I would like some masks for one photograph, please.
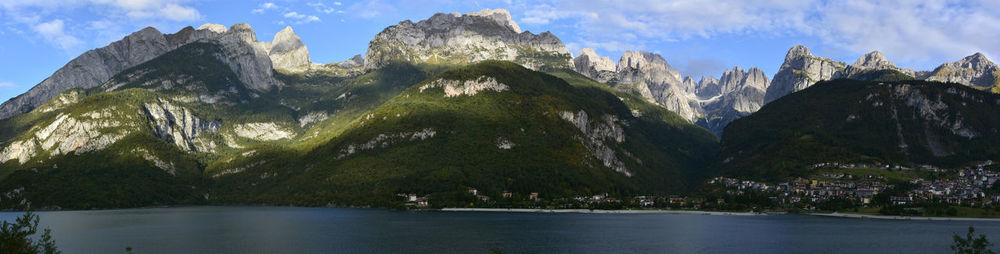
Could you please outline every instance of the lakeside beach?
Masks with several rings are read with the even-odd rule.
[[[516,208],[443,208],[439,211],[452,212],[501,212],[524,213],[582,213],[605,214],[681,214],[704,215],[721,215],[744,216],[759,216],[779,214],[785,213],[765,213],[743,212],[728,212],[706,211],[674,210],[611,210],[589,209],[538,209]]]
[[[981,221],[1000,222],[1000,218],[982,218],[960,217],[925,217],[903,216],[870,215],[858,214],[836,213],[827,214],[815,213],[811,213],[807,215],[830,217],[864,219],[893,220],[913,220],[917,221],[921,220],[932,221]]]

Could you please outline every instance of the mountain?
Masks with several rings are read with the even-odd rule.
[[[605,83],[617,77],[617,63],[608,57],[602,57],[596,54],[594,50],[589,48],[581,49],[579,56],[575,57],[573,60],[576,71],[599,82]]]
[[[720,137],[723,129],[732,121],[753,113],[763,106],[765,93],[769,85],[769,81],[765,74],[759,68],[752,68],[745,70],[735,67],[731,70],[725,71],[719,80],[709,79],[702,79],[703,85],[699,85],[703,94],[712,97],[701,102],[701,106],[705,115],[697,120],[696,124],[705,128]],[[717,92],[707,90],[715,88],[720,90]]]
[[[1000,68],[981,53],[976,53],[957,61],[944,64],[938,67],[927,75],[926,80],[946,82],[952,82],[985,89],[992,89],[993,92],[1000,92],[999,84],[1000,86]]]
[[[765,102],[768,103],[788,94],[799,91],[820,81],[842,78],[865,80],[879,80],[886,81],[919,79],[930,81],[951,82],[986,89],[992,89],[1000,83],[1000,73],[996,64],[980,53],[976,53],[956,62],[946,63],[931,71],[916,71],[895,66],[880,51],[874,51],[864,55],[853,64],[848,65],[825,58],[812,56],[806,47],[799,45],[790,49],[781,68],[772,81],[773,85],[767,90]],[[1000,92],[1000,88],[996,88],[994,92]]]
[[[271,75],[272,61],[277,63],[276,69],[302,70],[309,67],[308,51],[289,27],[276,34],[274,43],[258,42],[252,28],[246,24],[237,24],[229,29],[217,24],[205,24],[197,29],[187,27],[173,34],[163,34],[151,27],[143,29],[105,47],[88,51],[73,60],[27,92],[3,103],[0,107],[0,119],[8,118],[30,111],[64,91],[75,88],[91,88],[99,85],[121,71],[138,65],[185,45],[195,42],[216,42],[221,45],[226,57],[224,60],[237,75],[240,80],[257,90],[265,90],[282,85]]]
[[[165,35],[161,33],[154,28],[148,27],[127,36],[121,40],[112,43],[105,47],[88,51],[74,59],[58,70],[54,74],[23,94],[9,100],[0,105],[0,119],[4,119],[27,112],[43,104],[62,92],[74,88],[87,88],[95,86],[105,81],[118,72],[149,60],[166,52],[197,39],[216,36],[213,31],[186,29],[175,34]]]
[[[478,12],[463,14],[436,14],[428,19],[414,23],[408,20],[387,28],[375,36],[369,45],[365,60],[365,70],[371,70],[396,62],[462,65],[485,60],[499,60],[512,61],[532,69],[537,69],[545,67],[573,69],[572,56],[560,40],[548,31],[537,35],[530,32],[522,32],[520,28],[512,19],[506,10],[499,9],[495,10],[486,9]]]
[[[391,202],[397,193],[431,194],[432,203],[451,206],[468,204],[466,191],[472,187],[495,198],[506,190],[522,196],[535,191],[546,197],[568,197],[582,193],[653,193],[684,190],[692,181],[704,177],[699,169],[714,150],[715,142],[711,134],[680,119],[674,114],[625,94],[616,95],[604,85],[563,73],[559,77],[529,70],[511,62],[484,61],[476,64],[444,72],[412,86],[382,105],[351,122],[342,134],[293,159],[281,160],[257,156],[211,167],[205,171],[220,183],[216,194],[220,202],[254,202],[303,205],[361,205]]]
[[[888,70],[895,71],[910,77],[910,79],[916,78],[915,71],[898,67],[893,64],[892,62],[888,61],[882,53],[878,51],[873,51],[859,58],[855,63],[848,66],[840,72],[836,73],[834,78],[839,78],[860,79],[860,77],[867,73]]]
[[[662,56],[653,53],[626,51],[617,64],[613,64],[608,57],[600,57],[591,49],[583,49],[574,61],[577,72],[594,80],[608,84],[619,90],[632,93],[658,104],[707,129],[716,135],[721,135],[723,127],[731,121],[754,112],[763,104],[765,92],[769,85],[768,77],[758,68],[752,68],[748,71],[737,68],[724,72],[721,80],[710,77],[703,77],[696,83],[692,77],[682,77],[680,73],[672,68]]]
[[[788,94],[802,90],[820,81],[832,79],[836,74],[847,67],[844,63],[821,57],[813,56],[807,47],[799,45],[791,48],[786,55],[783,63],[779,70],[774,76],[766,92],[764,102],[769,103]]]
[[[754,114],[732,122],[725,129],[718,167],[727,169],[730,174],[769,180],[776,180],[794,176],[806,176],[814,165],[822,163],[860,163],[872,165],[887,165],[956,167],[979,161],[994,159],[1000,155],[994,144],[1000,140],[1000,95],[984,92],[959,84],[921,81],[879,82],[840,79],[820,82],[801,91],[788,95],[766,105]]]
[[[93,85],[67,88],[32,110],[0,121],[0,207],[8,209],[44,208],[81,209],[187,204],[263,204],[396,206],[396,193],[429,194],[437,205],[465,206],[470,202],[464,194],[471,187],[497,196],[504,190],[523,195],[536,191],[549,198],[606,193],[626,195],[685,191],[710,175],[702,169],[716,152],[717,140],[708,132],[676,114],[641,97],[595,82],[573,71],[568,52],[555,62],[552,54],[539,54],[544,47],[564,48],[559,41],[545,39],[547,35],[522,34],[504,11],[487,11],[463,15],[438,14],[413,26],[434,28],[436,36],[457,35],[446,43],[421,44],[428,53],[452,50],[473,31],[515,37],[490,37],[508,48],[535,52],[510,59],[505,55],[484,55],[472,65],[465,62],[428,62],[418,58],[394,60],[377,64],[359,55],[340,63],[311,64],[306,47],[290,27],[276,34],[272,42],[260,42],[249,25],[190,27],[164,38],[178,46],[122,69]],[[373,39],[368,56],[378,55],[387,36],[384,32]],[[628,67],[634,69],[657,68],[644,64]],[[385,31],[403,31],[397,25]]]

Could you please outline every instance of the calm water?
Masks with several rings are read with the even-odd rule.
[[[950,251],[951,235],[956,232],[964,232],[969,225],[988,235],[994,243],[1000,243],[1000,222],[966,222],[867,220],[816,217],[803,215],[731,216],[652,214],[548,214],[461,212],[416,212],[367,209],[257,207],[190,207],[176,208],[50,212],[40,212],[42,227],[50,227],[63,253],[123,253],[126,246],[132,246],[135,253],[488,253],[492,247],[510,253],[942,253]],[[11,220],[20,213],[0,213],[0,219]]]

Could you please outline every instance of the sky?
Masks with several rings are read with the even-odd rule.
[[[0,92],[0,102],[26,91],[87,50],[102,47],[149,25],[165,33],[173,33],[187,26],[197,27],[205,23],[223,24],[248,23],[255,29],[259,40],[270,41],[275,33],[290,25],[307,45],[313,62],[324,63],[343,61],[358,53],[364,55],[369,41],[380,31],[403,20],[419,21],[438,13],[466,13],[488,8],[506,8],[523,30],[538,33],[550,31],[560,38],[575,55],[583,48],[595,48],[598,54],[617,60],[626,49],[659,53],[684,76],[720,76],[726,69],[758,67],[770,77],[778,70],[788,49],[795,45],[805,45],[814,54],[851,64],[865,53],[878,49],[899,66],[919,70],[930,70],[945,62],[955,61],[979,51],[989,57],[1000,56],[1000,0],[899,0],[875,1],[867,0],[678,0],[533,0],[527,1],[505,0],[248,0],[234,1],[212,0],[0,0]]]

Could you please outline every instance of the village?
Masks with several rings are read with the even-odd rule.
[[[540,192],[516,193],[506,190],[491,196],[473,187],[460,194],[467,202],[461,207],[506,208],[587,209],[700,209],[724,210],[731,209],[793,208],[809,210],[816,210],[819,203],[837,201],[855,207],[903,206],[924,203],[937,203],[969,207],[983,207],[1000,203],[1000,173],[992,160],[972,166],[958,169],[945,169],[929,166],[908,167],[842,163],[824,163],[813,165],[812,170],[819,172],[809,177],[799,177],[786,182],[770,183],[727,177],[715,177],[706,182],[707,188],[717,190],[712,194],[701,193],[695,196],[667,195],[663,196],[647,195],[620,197],[605,193],[558,198],[546,197]],[[406,208],[423,209],[442,206],[433,203],[431,196],[400,192],[397,197]],[[741,207],[733,203],[743,203]],[[743,198],[752,196],[757,199]]]
[[[905,205],[925,202],[942,203],[960,206],[978,207],[1000,203],[1000,194],[994,186],[1000,176],[1000,171],[991,168],[994,164],[991,160],[974,166],[958,169],[945,169],[929,166],[922,166],[915,168],[854,164],[826,163],[814,165],[813,169],[828,172],[817,174],[807,178],[797,178],[791,181],[772,184],[734,178],[718,177],[709,180],[708,184],[723,187],[728,195],[742,195],[750,193],[765,193],[772,200],[782,204],[790,205],[806,203],[813,204],[833,200],[847,200],[863,207],[878,205]],[[906,177],[914,175],[929,175],[935,179],[919,177]],[[876,200],[880,193],[891,194],[882,196],[884,200]],[[844,173],[852,171],[861,173]]]

